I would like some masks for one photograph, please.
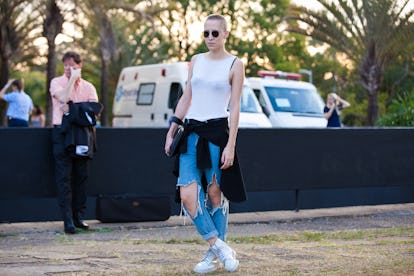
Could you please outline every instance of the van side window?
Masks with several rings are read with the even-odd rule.
[[[155,88],[155,83],[142,83],[139,88],[138,92],[137,93],[136,105],[151,105],[153,101],[154,94]]]
[[[183,93],[183,89],[180,83],[175,83],[175,82],[171,84],[168,103],[168,108],[172,109],[175,113],[176,104],[177,105],[179,100]]]

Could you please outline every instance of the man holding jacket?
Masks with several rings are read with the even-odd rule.
[[[68,102],[78,103],[83,102],[98,102],[98,97],[95,87],[89,82],[81,78],[82,59],[78,53],[70,51],[65,53],[62,59],[64,70],[64,74],[51,80],[50,91],[52,102],[53,115],[52,120],[54,127],[52,131],[53,152],[55,163],[55,180],[57,187],[59,206],[61,210],[64,222],[64,232],[72,234],[76,233],[76,228],[88,229],[90,227],[82,220],[86,209],[86,181],[88,174],[88,158],[82,158],[74,157],[65,150],[65,138],[62,129],[62,119],[65,114],[69,112]]]

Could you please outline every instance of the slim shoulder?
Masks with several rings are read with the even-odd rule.
[[[244,72],[244,64],[241,59],[235,56],[232,63],[232,69],[235,70],[239,70]]]
[[[82,79],[83,84],[89,88],[91,88],[95,89],[95,86],[90,82],[86,80]]]
[[[51,85],[55,84],[59,84],[57,85],[64,83],[65,83],[65,78],[67,78],[63,75],[62,75],[60,76],[59,76],[52,78],[51,83]]]
[[[195,61],[201,57],[204,56],[205,53],[201,53],[193,55],[191,59],[191,63],[193,63],[193,65]]]

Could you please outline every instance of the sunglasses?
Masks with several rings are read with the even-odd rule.
[[[211,30],[211,35],[215,38],[217,38],[219,35],[219,31],[215,30],[213,30],[212,32]],[[210,34],[210,31],[204,31],[203,34],[205,38],[208,38]]]

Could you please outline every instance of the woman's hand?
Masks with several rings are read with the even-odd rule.
[[[224,149],[221,158],[222,166],[219,168],[224,170],[229,168],[232,166],[233,166],[235,152],[235,148],[232,146],[227,145]]]
[[[165,153],[168,157],[170,153],[169,154],[170,147],[172,143],[173,139],[173,137],[172,133],[174,133],[172,129],[173,127],[177,128],[177,126],[171,126],[166,136],[165,145],[165,149],[164,147]]]

